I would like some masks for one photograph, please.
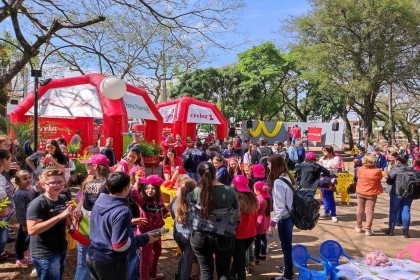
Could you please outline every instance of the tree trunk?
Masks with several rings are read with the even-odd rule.
[[[350,122],[347,117],[347,114],[346,114],[342,116],[342,117],[345,122],[346,128],[346,136],[349,142],[349,147],[351,151],[354,147],[354,142],[353,138],[352,129]]]
[[[390,87],[388,103],[388,107],[389,123],[389,128],[391,141],[391,145],[394,146],[395,144],[395,123],[393,111],[393,87],[391,82]]]
[[[162,90],[162,94],[161,98],[162,102],[168,101],[167,100],[167,68],[166,61],[165,52],[162,52],[162,67],[163,77]]]

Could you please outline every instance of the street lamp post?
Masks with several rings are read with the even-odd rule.
[[[31,69],[31,75],[34,79],[34,130],[33,128],[34,133],[33,138],[34,148],[34,152],[37,152],[38,146],[38,98],[39,82],[39,78],[42,77],[42,68],[48,57],[57,51],[65,48],[72,47],[76,47],[86,51],[87,50],[92,52],[102,57],[106,61],[110,68],[112,75],[115,75],[112,66],[110,62],[104,55],[92,48],[86,46],[78,45],[66,45],[55,48],[44,57],[40,64],[39,69],[35,69],[34,65],[32,64],[31,59],[25,50],[24,50],[15,44],[7,40],[0,38],[0,40],[13,46],[18,50],[25,56],[29,57],[28,61]]]

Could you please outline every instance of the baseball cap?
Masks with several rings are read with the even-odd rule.
[[[249,182],[246,176],[242,175],[238,175],[234,177],[232,182],[237,190],[237,191],[242,192],[251,192],[251,190],[248,184]]]
[[[160,176],[156,175],[150,175],[146,178],[141,180],[140,183],[145,184],[150,184],[154,186],[159,187],[162,185],[163,181],[163,180]]]
[[[105,165],[105,166],[109,164],[109,160],[105,155],[101,154],[96,154],[94,155],[93,155],[86,160],[81,160],[80,163],[85,164],[92,164]]]
[[[252,170],[254,178],[264,178],[265,176],[265,167],[261,164],[256,164],[252,166]]]
[[[264,188],[265,185],[267,185],[266,182],[262,181],[259,181],[254,184],[254,189],[259,191],[260,195],[264,198],[270,198],[270,194],[268,193],[267,188]]]
[[[306,154],[306,159],[309,160],[316,160],[316,154],[313,152],[309,152],[307,153]]]

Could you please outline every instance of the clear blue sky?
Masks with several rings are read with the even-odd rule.
[[[297,16],[305,14],[311,8],[308,2],[304,0],[244,0],[245,6],[238,21],[237,32],[226,36],[226,40],[233,43],[232,45],[241,45],[231,50],[217,51],[214,52],[214,58],[210,64],[204,66],[221,67],[235,62],[237,58],[237,54],[242,52],[252,47],[267,41],[271,41],[284,50],[291,38],[286,38],[278,33],[283,21],[290,16]],[[246,42],[245,44],[239,44]]]

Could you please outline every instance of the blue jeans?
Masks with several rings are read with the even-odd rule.
[[[188,238],[182,234],[176,231],[176,228],[174,231],[174,238],[177,244],[181,250],[181,256],[178,263],[178,268],[175,279],[183,280],[187,280],[191,277],[190,276],[192,270],[192,266],[194,257],[194,252],[192,249],[190,242],[190,238],[188,236]]]
[[[324,212],[331,215],[331,217],[335,217],[336,215],[336,205],[334,197],[334,192],[332,191],[321,189],[323,203],[324,205]]]
[[[193,179],[198,183],[200,179],[200,177],[198,173],[188,172],[187,171],[187,175],[191,178]]]
[[[66,257],[66,252],[62,252],[64,253],[57,254],[41,259],[33,257],[32,256],[32,260],[37,272],[39,280],[61,280],[63,276],[64,268],[64,264]]]
[[[396,226],[399,210],[401,207],[403,229],[409,229],[409,228],[411,216],[410,208],[411,210],[412,199],[408,199],[398,195],[390,194],[390,208],[389,215],[390,217],[389,226],[394,227]]]
[[[7,243],[8,238],[9,228],[0,228],[0,253],[3,253],[4,251],[5,246]]]
[[[140,272],[139,268],[140,264],[140,255],[139,249],[138,249],[134,251],[130,251],[130,252],[128,255],[128,279],[133,280],[139,280],[140,278]]]
[[[278,232],[280,240],[284,258],[284,262],[285,268],[284,277],[290,279],[292,278],[293,274],[292,250],[292,244],[293,222],[292,217],[291,217],[284,219],[280,219],[278,222]]]
[[[86,255],[88,247],[89,246],[84,246],[77,242],[77,264],[75,276],[75,280],[90,280],[91,278],[90,273],[86,264]]]

